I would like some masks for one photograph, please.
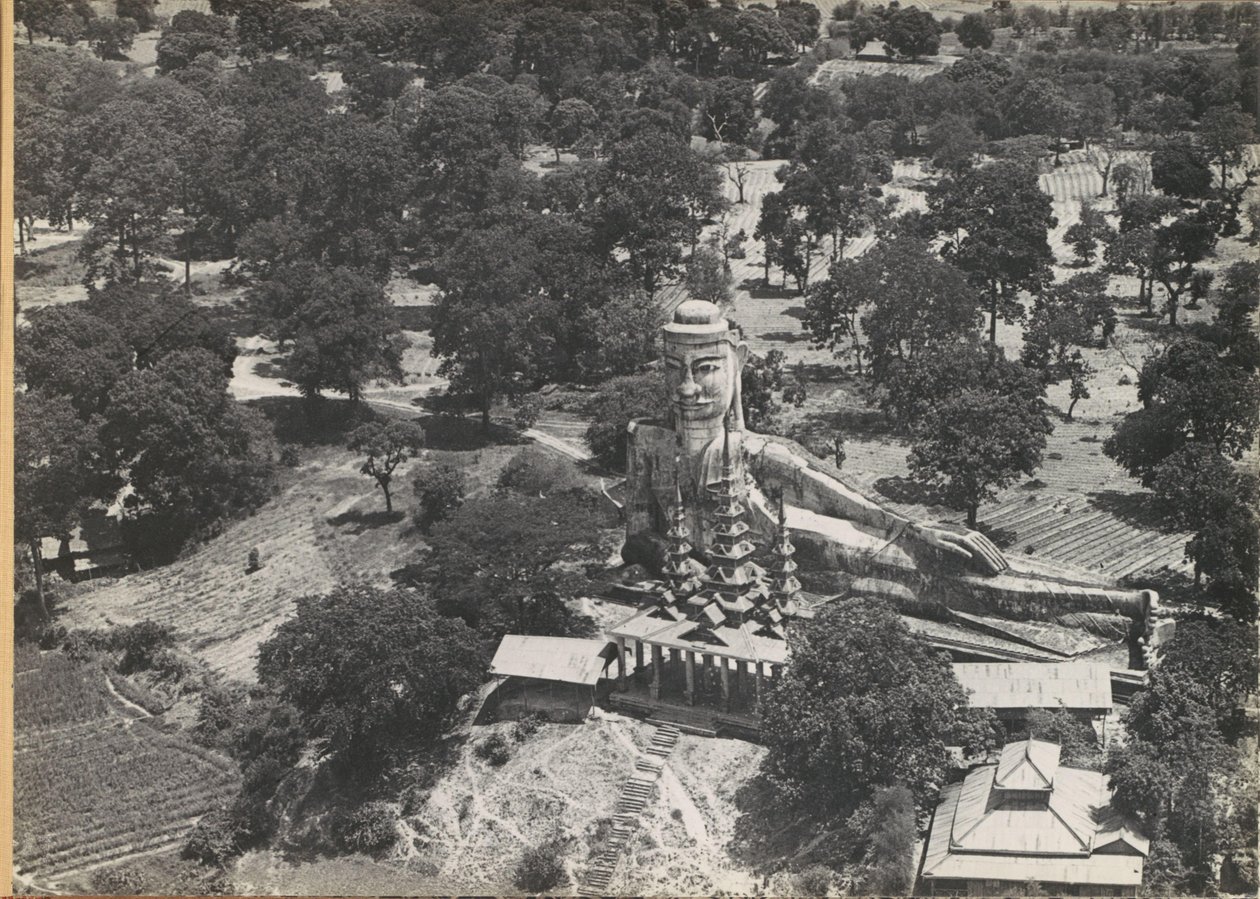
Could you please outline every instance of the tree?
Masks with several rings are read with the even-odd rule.
[[[722,306],[728,306],[733,298],[733,278],[725,259],[719,251],[706,246],[700,246],[693,252],[687,263],[685,281],[689,298],[703,300]]]
[[[555,105],[548,116],[548,126],[551,143],[555,151],[557,166],[560,162],[560,154],[562,149],[578,146],[595,132],[598,124],[598,115],[592,106],[585,101],[577,98],[566,98]]]
[[[956,31],[959,40],[963,47],[970,49],[978,49],[986,50],[992,45],[994,36],[993,31],[986,16],[982,13],[971,13],[964,15]]]
[[[126,474],[131,490],[125,502],[135,552],[157,558],[172,556],[191,535],[208,530],[225,516],[256,507],[271,495],[273,470],[278,451],[269,426],[260,413],[234,403],[227,390],[229,376],[220,359],[202,348],[171,352],[151,368],[128,373],[112,390],[101,433],[102,441]]]
[[[132,20],[125,18],[93,18],[86,23],[85,36],[93,53],[102,60],[115,59],[125,59],[127,51],[131,49],[137,32],[137,26]]]
[[[880,405],[903,427],[910,430],[934,408],[968,390],[978,389],[1020,399],[1021,403],[1032,404],[1044,398],[1045,385],[1038,372],[1014,361],[1007,360],[1001,348],[969,338],[959,338],[951,341],[928,341],[908,360],[894,360],[884,381]]]
[[[741,396],[747,426],[753,431],[774,432],[778,425],[778,416],[781,406],[774,394],[779,390],[784,400],[799,408],[806,400],[806,389],[804,383],[799,377],[789,380],[785,371],[785,357],[781,350],[772,349],[763,356],[751,353],[741,372]]]
[[[98,437],[99,420],[81,418],[66,397],[30,390],[15,395],[14,406],[14,533],[16,542],[29,548],[35,579],[37,607],[45,622],[49,617],[44,591],[41,540],[47,536],[67,539],[93,501],[106,498],[117,485]]]
[[[186,68],[200,56],[207,53],[219,59],[226,58],[232,50],[230,22],[219,17],[207,15],[191,10],[183,10],[173,16],[168,26],[164,29],[156,47],[158,72],[166,74]]]
[[[853,265],[842,266],[836,274],[852,282],[869,311],[862,315],[861,324],[867,338],[866,351],[877,379],[885,378],[892,362],[911,360],[928,343],[934,341],[945,343],[974,334],[982,321],[980,297],[960,271],[932,254],[927,243],[916,238],[898,238],[878,244]],[[815,319],[810,318],[808,302],[806,322],[818,338],[822,332],[814,329]],[[816,324],[825,327],[828,323],[820,318]]]
[[[921,811],[944,782],[948,764],[947,747],[967,724],[966,695],[955,679],[946,658],[912,636],[897,614],[881,600],[860,597],[824,605],[815,617],[790,631],[792,661],[762,698],[762,731],[769,748],[766,770],[792,796],[807,802],[812,815],[828,817],[846,812],[881,787],[906,785]]]
[[[140,32],[156,30],[158,22],[156,12],[157,0],[115,0],[115,14],[120,18],[129,18],[135,21]]]
[[[1159,464],[1187,443],[1203,443],[1217,453],[1238,460],[1255,439],[1260,403],[1260,378],[1248,364],[1230,352],[1197,337],[1183,336],[1146,361],[1138,380],[1138,396],[1143,407],[1127,415],[1103,445],[1104,453],[1149,487]]]
[[[1208,160],[1219,166],[1220,176],[1220,189],[1225,190],[1228,183],[1229,170],[1242,163],[1244,148],[1254,140],[1256,131],[1256,118],[1231,106],[1217,106],[1211,108],[1202,116],[1196,134]]]
[[[1177,327],[1177,315],[1181,294],[1192,281],[1196,273],[1196,265],[1213,251],[1217,239],[1215,229],[1199,214],[1180,215],[1170,223],[1154,228],[1151,252],[1151,276],[1165,287],[1167,298],[1166,308],[1171,326]]]
[[[493,642],[506,633],[563,636],[586,635],[590,622],[570,610],[564,600],[584,588],[585,580],[571,570],[573,563],[606,557],[599,531],[605,520],[594,496],[578,491],[559,492],[543,498],[504,491],[468,500],[429,535],[430,550],[421,563],[420,581],[430,588],[442,613],[461,618]]]
[[[704,100],[700,108],[701,135],[707,138],[729,144],[747,144],[758,123],[754,100],[754,86],[752,82],[738,78],[726,76],[705,82]]]
[[[278,267],[268,280],[253,288],[251,300],[271,324],[281,345],[292,344],[283,367],[305,396],[314,397],[329,389],[344,392],[354,403],[360,400],[365,383],[376,378],[401,382],[401,334],[387,298],[379,285],[357,270],[344,267],[325,268],[312,263],[292,263]]]
[[[516,394],[536,381],[554,347],[556,313],[544,291],[538,268],[539,249],[530,236],[508,225],[468,233],[455,245],[444,262],[444,287],[435,305],[433,322],[434,354],[443,357],[441,372],[452,377],[452,392],[470,396],[481,412],[483,427],[489,429],[490,408],[496,396]]]
[[[467,490],[466,481],[463,471],[456,467],[445,464],[424,465],[418,470],[413,481],[413,487],[418,503],[414,516],[417,526],[425,533],[429,533],[434,524],[446,519],[463,504]]]
[[[861,890],[871,895],[900,895],[908,893],[913,885],[914,857],[918,834],[914,798],[908,789],[902,785],[878,789],[871,802],[872,829],[860,876]]]
[[[916,61],[921,56],[935,56],[940,46],[940,27],[930,12],[911,6],[891,10],[883,17],[878,38],[895,54]]]
[[[432,600],[406,588],[384,591],[368,586],[345,586],[327,594],[297,599],[295,616],[282,623],[259,649],[258,680],[298,709],[308,733],[321,740],[323,751],[356,766],[377,764],[405,745],[434,743],[454,717],[460,697],[477,688],[483,677],[485,664],[477,635],[461,621],[439,614]]]
[[[1152,185],[1170,195],[1189,200],[1202,199],[1206,197],[1211,188],[1213,178],[1209,163],[1196,148],[1180,144],[1170,143],[1155,150],[1151,156]]]
[[[1079,221],[1070,226],[1065,233],[1065,241],[1072,246],[1079,264],[1083,266],[1093,265],[1099,243],[1107,243],[1110,232],[1105,215],[1090,203],[1084,202],[1081,206]]]
[[[424,435],[419,426],[411,422],[398,421],[364,423],[349,434],[348,449],[366,454],[367,458],[360,469],[362,473],[374,478],[385,496],[387,514],[392,513],[392,500],[390,486],[394,470],[420,450],[424,442]]]
[[[53,306],[37,310],[29,316],[29,325],[19,329],[15,348],[15,359],[20,378],[29,390],[64,396],[79,414],[85,418],[104,409],[108,402],[110,392],[117,381],[132,369],[132,353],[114,325],[77,305]]]
[[[33,43],[36,32],[71,45],[83,36],[89,22],[95,18],[95,12],[86,0],[15,0],[13,8],[14,21],[23,25],[26,30],[28,43]]]
[[[587,416],[591,422],[583,438],[598,461],[615,470],[626,470],[627,427],[636,418],[656,418],[669,402],[664,377],[658,372],[648,372],[643,374],[618,377],[611,379],[603,385],[587,406]]]
[[[932,409],[916,427],[908,461],[912,478],[939,491],[944,503],[967,511],[967,527],[976,528],[978,506],[996,497],[997,491],[1013,484],[1020,475],[1031,476],[1040,464],[1047,437],[1052,428],[1042,402],[1028,403],[1019,398],[981,390],[967,390]]]
[[[1078,347],[1105,345],[1116,326],[1116,316],[1106,292],[1107,282],[1105,275],[1082,274],[1042,291],[1035,300],[1033,313],[1026,330],[1021,360],[1026,366],[1040,371],[1047,385],[1067,379],[1070,383],[1070,402],[1067,412],[1070,421],[1077,400],[1089,398],[1088,379],[1096,372],[1084,359]],[[1097,335],[1101,330],[1101,341]]]
[[[969,279],[988,294],[989,338],[995,343],[998,316],[1011,324],[1024,315],[1017,294],[1019,290],[1034,290],[1049,277],[1053,256],[1047,241],[1047,233],[1056,223],[1049,196],[1041,190],[1035,172],[1017,163],[999,162],[945,179],[929,195],[929,206],[936,229],[946,235],[945,257],[969,275]]]
[[[719,176],[714,167],[695,154],[683,141],[654,127],[618,143],[596,182],[597,195],[602,198],[593,224],[597,243],[610,253],[624,252],[635,279],[649,295],[654,295],[663,278],[675,271],[682,258],[682,248],[697,241],[702,221],[720,211],[725,202],[721,194]]]

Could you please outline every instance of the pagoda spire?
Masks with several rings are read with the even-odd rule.
[[[798,567],[792,558],[795,552],[786,523],[786,515],[783,494],[780,490],[778,497],[778,524],[773,551],[773,562],[768,571],[771,577],[770,594],[781,609],[791,609],[795,604],[795,597],[802,587],[794,574]]]
[[[671,525],[666,535],[668,543],[666,564],[663,571],[670,591],[676,595],[687,592],[689,588],[694,587],[694,577],[689,562],[692,546],[688,541],[690,531],[686,523],[686,511],[678,475],[678,468],[681,464],[680,458],[675,456],[674,488],[674,504],[671,516]]]
[[[699,598],[719,599],[728,611],[742,615],[751,610],[760,593],[764,598],[764,587],[759,582],[757,570],[750,560],[756,548],[748,537],[751,528],[745,519],[746,510],[741,500],[732,457],[729,426],[723,436],[721,477],[712,491],[715,501],[712,545],[707,549],[710,564],[703,578],[705,590]]]

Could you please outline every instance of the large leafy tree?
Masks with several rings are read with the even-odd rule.
[[[1244,147],[1254,141],[1256,132],[1256,118],[1232,106],[1214,106],[1202,116],[1196,135],[1202,146],[1207,159],[1219,167],[1221,191],[1227,187],[1230,170],[1242,163]]]
[[[564,601],[584,587],[584,579],[573,571],[573,563],[607,557],[600,535],[600,526],[608,524],[597,503],[598,497],[578,491],[556,492],[544,497],[504,491],[469,500],[431,531],[429,552],[420,565],[420,578],[431,590],[442,613],[459,617],[495,643],[505,633],[565,636],[587,634],[590,623],[571,611]]]
[[[149,369],[130,372],[114,388],[100,436],[126,473],[131,490],[126,502],[134,534],[148,545],[134,547],[143,554],[159,557],[177,551],[184,540],[196,532],[204,532],[224,517],[256,506],[270,495],[277,448],[269,426],[260,414],[235,403],[227,391],[228,375],[220,359],[204,349],[194,348],[170,353]]]
[[[28,390],[37,390],[61,395],[83,416],[104,410],[111,389],[120,378],[132,369],[132,353],[115,326],[80,306],[54,306],[39,310],[30,316],[29,324],[19,329],[15,343],[15,359],[18,371]]]
[[[598,203],[592,223],[598,243],[611,252],[625,252],[630,270],[646,292],[653,295],[664,279],[678,270],[685,246],[695,244],[702,222],[719,211],[724,203],[717,169],[697,156],[685,142],[662,130],[652,127],[617,145],[597,182]]]
[[[326,390],[341,391],[357,403],[367,382],[379,379],[400,382],[403,339],[388,300],[379,284],[359,270],[343,267],[327,268],[311,263],[294,263],[277,268],[270,279],[255,287],[252,296],[256,307],[268,318],[281,345],[292,344],[284,368],[306,397],[314,397]]]
[[[1022,318],[1024,308],[1017,297],[1020,290],[1036,290],[1050,275],[1053,258],[1046,236],[1056,222],[1049,196],[1041,190],[1034,170],[1015,162],[998,162],[945,179],[929,193],[929,204],[936,229],[946,237],[945,257],[967,273],[970,280],[987,294],[990,342],[995,342],[998,317],[1012,324]]]
[[[1225,456],[1238,460],[1255,438],[1260,402],[1260,378],[1246,359],[1198,337],[1183,336],[1144,364],[1138,383],[1138,396],[1143,407],[1127,415],[1104,444],[1104,453],[1148,485],[1159,464],[1186,444],[1200,443]]]
[[[435,743],[455,715],[460,698],[479,686],[485,665],[477,635],[461,621],[438,613],[432,601],[412,590],[383,591],[367,586],[345,586],[327,594],[298,599],[294,617],[283,623],[259,649],[258,680],[298,710],[308,733],[322,742],[322,750],[350,765],[377,765],[404,746]]]
[[[613,378],[605,383],[590,401],[586,412],[591,422],[583,438],[595,457],[604,465],[619,471],[626,469],[627,428],[630,421],[638,418],[651,419],[657,417],[668,404],[667,386],[659,371]]]
[[[34,570],[38,608],[44,620],[48,618],[42,574],[41,539],[45,537],[67,538],[77,525],[92,501],[105,498],[118,485],[99,439],[99,420],[82,418],[66,396],[28,390],[16,395],[14,409],[14,539],[29,548]]]
[[[1031,476],[1040,464],[1047,437],[1052,427],[1041,400],[1029,402],[1020,397],[983,390],[970,389],[945,400],[928,412],[915,428],[912,446],[908,459],[912,479],[936,489],[947,504],[966,511],[968,527],[976,528],[978,506],[995,498],[999,490],[1012,484],[1022,475]]]
[[[881,600],[857,598],[824,606],[814,619],[795,625],[789,635],[793,659],[763,697],[762,730],[770,750],[766,762],[769,773],[821,817],[846,812],[881,787],[901,785],[909,788],[919,809],[923,809],[945,781],[949,762],[946,747],[961,739],[965,745],[984,740],[984,729],[968,711],[965,693],[954,677],[947,658],[913,637],[895,612]]]
[[[1208,256],[1215,247],[1217,236],[1212,224],[1205,215],[1197,212],[1181,215],[1169,223],[1153,228],[1150,261],[1150,271],[1153,278],[1164,286],[1167,296],[1166,308],[1171,326],[1176,327],[1181,295],[1190,284],[1197,271],[1196,266]]]

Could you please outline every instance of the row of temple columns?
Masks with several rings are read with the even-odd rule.
[[[780,677],[782,665],[733,659],[720,655],[689,650],[669,649],[667,659],[664,647],[634,640],[634,678],[642,682],[650,669],[649,690],[652,700],[659,700],[666,680],[676,680],[680,666],[683,672],[683,694],[688,705],[694,704],[697,697],[712,693],[715,685],[720,686],[722,710],[730,711],[734,702],[752,699],[758,711],[766,679]],[[617,637],[617,688],[623,693],[629,689],[627,666],[627,638]],[[645,645],[652,655],[648,668]],[[752,697],[748,696],[748,681],[752,681]]]

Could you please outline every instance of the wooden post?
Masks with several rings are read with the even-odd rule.
[[[712,687],[713,673],[712,675],[713,658],[711,654],[701,653],[702,665],[700,683],[700,690],[702,697],[706,697],[710,692]]]
[[[681,660],[681,651],[677,649],[669,649],[669,659],[666,668],[666,687],[670,689],[677,685],[679,668]]]
[[[635,680],[641,683],[644,679],[644,659],[643,642],[640,640],[635,640],[635,670],[634,674]]]
[[[685,680],[686,684],[685,697],[688,705],[694,705],[695,695],[695,653],[687,649],[685,653]]]
[[[763,669],[761,661],[757,661],[755,665],[755,690],[756,712],[760,716],[761,709],[763,686]]]
[[[721,707],[724,712],[730,712],[731,698],[729,660],[725,657],[719,657],[718,661],[719,665],[721,689],[722,694]]]
[[[661,672],[663,665],[663,655],[662,648],[658,645],[653,644],[651,647],[652,657],[652,679],[650,689],[651,696],[654,701],[660,699],[661,679]]]
[[[617,660],[618,664],[617,683],[617,688],[619,692],[626,692],[628,688],[626,681],[626,643],[624,637],[618,636],[616,640],[618,651],[618,655]]]

